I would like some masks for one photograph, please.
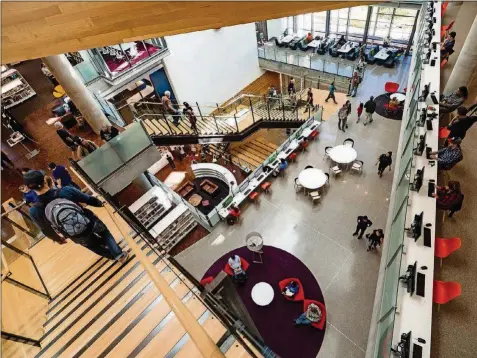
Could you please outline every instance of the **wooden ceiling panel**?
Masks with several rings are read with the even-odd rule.
[[[222,27],[287,16],[376,3],[375,1],[328,1],[298,2],[288,1],[276,2],[272,1],[216,2],[143,2],[139,1],[123,2],[112,1],[104,2],[95,1],[39,2],[1,1],[2,51],[2,63],[7,63],[95,47],[110,45],[129,41]]]

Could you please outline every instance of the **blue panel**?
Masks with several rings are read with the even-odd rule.
[[[156,93],[158,93],[161,98],[163,96],[165,91],[170,91],[171,93],[171,98],[174,102],[176,100],[175,95],[165,72],[163,68],[162,68],[157,71],[151,74],[150,73],[150,78],[155,89]]]

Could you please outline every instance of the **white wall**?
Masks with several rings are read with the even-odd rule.
[[[264,73],[259,67],[257,52],[257,43],[254,23],[248,24],[222,28],[218,30],[208,30],[166,37],[167,44],[171,54],[164,59],[165,69],[177,98],[181,103],[185,101],[191,103],[208,104],[223,103]],[[207,114],[213,111],[213,107],[205,111],[205,107],[201,114]]]
[[[276,37],[277,38],[281,36],[285,30],[283,26],[282,19],[275,19],[271,20],[267,20],[267,28],[268,38]]]

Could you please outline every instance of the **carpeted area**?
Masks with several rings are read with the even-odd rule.
[[[402,120],[403,110],[401,109],[397,111],[395,113],[389,112],[388,114],[385,110],[385,105],[389,103],[390,99],[388,94],[382,94],[375,98],[374,100],[376,103],[376,113],[386,118],[396,120]],[[403,107],[403,105],[400,106]]]
[[[207,206],[200,205],[196,207],[199,211],[205,215],[207,215],[224,199],[228,196],[230,190],[228,185],[222,181],[216,178],[208,177],[201,177],[193,180],[195,186],[195,190],[189,194],[186,198],[187,200],[192,194],[197,194],[201,196],[203,201],[208,200],[210,204]],[[211,195],[206,192],[200,188],[200,184],[206,179],[212,182],[218,186],[217,194]]]
[[[243,286],[237,286],[237,291],[265,342],[276,354],[283,358],[316,358],[324,339],[326,324],[323,331],[310,326],[294,326],[294,321],[303,311],[303,302],[291,302],[282,297],[277,283],[285,278],[298,277],[304,286],[305,298],[317,300],[324,303],[323,295],[319,285],[312,273],[301,261],[291,254],[283,250],[270,246],[264,246],[263,264],[252,263],[252,253],[245,247],[238,248],[224,255],[213,264],[205,274],[203,278],[210,276],[216,276],[224,267],[231,255],[237,254],[249,262],[250,266],[247,271],[248,279]],[[258,282],[267,282],[273,287],[275,296],[270,305],[263,307],[256,305],[251,298],[251,290]]]

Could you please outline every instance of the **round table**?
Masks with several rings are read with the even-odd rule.
[[[319,169],[315,168],[308,168],[300,172],[298,178],[299,183],[306,189],[317,189],[323,186],[327,182],[327,177],[323,171]]]
[[[251,295],[252,299],[257,305],[262,306],[266,306],[271,303],[274,297],[274,291],[271,285],[265,282],[259,282],[252,288]]]
[[[401,93],[394,93],[390,95],[390,97],[392,100],[395,96],[399,102],[401,102],[405,100],[406,99],[406,95]]]
[[[355,149],[348,145],[339,145],[332,148],[329,153],[329,157],[335,162],[341,164],[348,164],[354,161],[357,157],[357,153]]]
[[[197,194],[193,194],[188,200],[188,201],[192,206],[196,207],[200,205],[202,200],[202,198],[201,196]]]

